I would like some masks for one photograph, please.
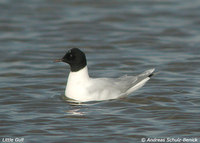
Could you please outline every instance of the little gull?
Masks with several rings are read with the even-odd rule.
[[[54,61],[57,62],[64,62],[69,64],[70,66],[70,71],[65,91],[65,96],[78,102],[99,101],[119,98],[124,97],[130,94],[143,86],[151,77],[152,76],[155,69],[151,69],[144,72],[143,73],[136,76],[125,76],[127,75],[117,78],[91,78],[88,74],[88,70],[86,58],[85,54],[81,50],[77,48],[73,48],[66,53],[62,59],[56,60]]]

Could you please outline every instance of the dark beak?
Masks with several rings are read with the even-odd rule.
[[[54,62],[63,62],[63,60],[61,59],[58,59],[54,60]]]

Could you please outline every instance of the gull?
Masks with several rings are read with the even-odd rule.
[[[65,91],[65,96],[78,102],[100,101],[114,99],[125,97],[132,93],[143,86],[153,75],[155,73],[153,73],[155,69],[150,69],[136,76],[127,76],[127,75],[117,78],[91,78],[88,73],[88,70],[86,56],[84,52],[77,48],[72,48],[65,54],[63,58],[54,61],[57,62],[62,62],[66,63],[70,65],[70,70]]]

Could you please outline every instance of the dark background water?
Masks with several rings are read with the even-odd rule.
[[[51,142],[55,143],[78,142],[141,142],[141,138],[155,137],[160,138],[181,138],[185,137],[189,138],[196,137],[200,143],[200,86],[200,0],[121,0],[117,1],[111,0],[103,0],[99,1],[87,0],[0,0],[0,7],[0,120],[0,140],[6,137],[15,138],[24,138],[24,143],[37,142]],[[77,47],[83,49],[87,55],[90,75],[96,77],[117,77],[125,74],[132,75],[140,73],[147,69],[155,67],[160,73],[153,78],[142,88],[127,98],[109,101],[80,104],[72,104],[63,98],[69,67],[62,64],[56,64],[51,61],[63,56],[67,50],[73,47]]]

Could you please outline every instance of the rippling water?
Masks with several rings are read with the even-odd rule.
[[[24,138],[24,143],[37,142],[51,142],[55,143],[78,142],[141,142],[141,138],[184,138],[200,137],[200,71],[200,0],[191,1],[185,0],[125,0],[121,1],[65,0],[0,0],[0,7],[0,78],[0,139],[7,138]],[[64,93],[69,67],[62,64],[54,64],[52,60],[62,57],[67,50],[74,46],[80,48],[86,52],[91,77],[117,77],[125,74],[132,75],[137,74],[147,69],[155,67],[160,73],[153,78],[142,88],[127,98],[101,102],[92,102],[81,104],[72,104],[64,98]]]

